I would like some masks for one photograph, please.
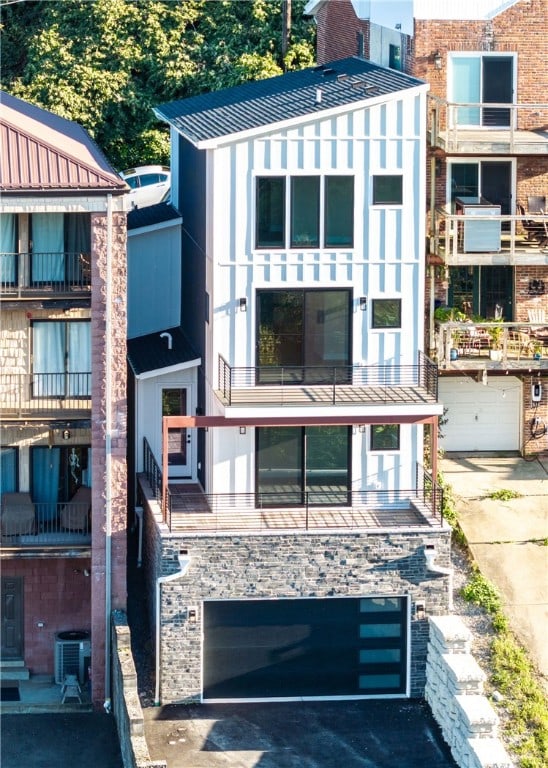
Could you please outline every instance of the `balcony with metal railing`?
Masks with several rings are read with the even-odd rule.
[[[1,299],[58,298],[63,296],[78,298],[91,292],[91,254],[79,252],[45,253],[30,252],[28,253],[0,253],[0,295]]]
[[[437,367],[427,356],[419,351],[416,365],[288,366],[233,367],[220,355],[218,361],[218,377],[219,385],[216,395],[224,407],[250,407],[269,408],[275,406],[306,407],[337,406],[368,406],[404,404],[414,404],[431,405],[437,403]]]
[[[284,486],[270,492],[232,493],[205,493],[198,484],[163,484],[162,471],[145,439],[144,473],[138,477],[141,483],[146,482],[146,496],[157,501],[162,511],[162,518],[170,533],[211,535],[217,533],[279,534],[290,532],[309,532],[362,530],[431,528],[443,526],[443,490],[421,464],[416,465],[414,486],[410,489],[357,491],[335,487],[318,491],[304,491]]]
[[[441,258],[447,266],[488,265],[527,266],[548,266],[548,214],[499,215],[488,212],[489,206],[475,208],[473,214],[449,213],[441,208],[436,209],[431,219],[430,252]]]
[[[30,499],[30,495],[17,493],[3,494],[0,498],[0,550],[3,556],[10,557],[15,549],[23,549],[28,552],[35,550],[39,553],[54,548],[63,551],[88,551],[91,544],[91,501],[76,501],[78,491],[73,500],[63,503],[33,503]],[[81,488],[89,493],[91,489]]]
[[[540,155],[548,155],[548,103],[533,104],[485,103],[463,103],[451,102],[429,93],[428,130],[429,145],[453,154]]]
[[[0,418],[61,418],[69,416],[73,418],[89,418],[91,411],[91,372],[69,373],[0,373]]]

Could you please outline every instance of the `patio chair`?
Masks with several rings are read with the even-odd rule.
[[[526,212],[524,206],[518,203],[517,208],[520,216],[524,217],[521,222],[526,234],[526,239],[532,242],[541,240],[544,236],[544,228],[542,222],[536,222],[533,220],[525,217],[532,212]],[[540,211],[536,212],[540,214]]]
[[[527,211],[529,214],[542,213],[546,208],[546,197],[542,195],[537,195],[533,196],[530,196],[526,199],[528,200]]]
[[[528,309],[528,319],[530,323],[535,323],[536,325],[532,326],[531,329],[533,332],[538,330],[542,328],[547,325],[546,317],[546,313],[545,309],[539,308],[533,309]]]

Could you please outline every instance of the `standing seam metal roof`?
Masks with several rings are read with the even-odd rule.
[[[196,144],[299,118],[313,117],[322,112],[362,102],[368,99],[391,94],[426,83],[396,70],[383,67],[357,57],[351,57],[323,65],[309,68],[161,105],[155,109],[157,116],[167,122],[192,142]],[[316,99],[318,88],[321,92],[321,102]]]

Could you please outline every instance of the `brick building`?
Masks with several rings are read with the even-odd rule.
[[[429,83],[426,183],[427,222],[426,343],[440,370],[440,396],[448,410],[443,447],[449,450],[520,450],[524,455],[548,450],[548,224],[546,209],[548,193],[547,84],[546,3],[542,0],[466,0],[454,4],[424,0],[390,3],[343,0],[311,0],[304,11],[315,16],[318,31],[317,56],[319,63],[357,53],[390,68],[401,69]]]
[[[2,92],[0,107],[1,154],[0,257],[0,470],[2,671],[11,676],[48,675],[61,682],[65,674],[76,672],[85,683],[91,670],[91,690],[96,707],[110,697],[108,618],[112,609],[126,606],[126,548],[126,217],[123,198],[127,188],[83,129],[77,125]]]

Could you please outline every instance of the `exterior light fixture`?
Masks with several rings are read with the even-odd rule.
[[[246,426],[240,426],[239,429],[240,435],[245,435],[246,433]]]
[[[188,621],[191,623],[195,624],[197,621],[197,612],[196,608],[190,607],[187,610]]]
[[[359,432],[361,433],[365,433],[366,429],[365,425],[361,424],[360,426],[359,424]]]
[[[425,609],[425,602],[423,601],[416,601],[415,604],[415,618],[418,620],[422,620],[424,619],[426,614]]]
[[[442,69],[442,57],[439,51],[438,50],[434,52],[433,52],[431,56],[435,69],[439,71]]]
[[[239,299],[239,308],[241,312],[246,312],[247,310],[247,298],[243,297]]]
[[[359,300],[359,304],[360,310],[365,311],[367,308],[367,297],[365,296],[361,296]]]
[[[62,436],[63,440],[69,440],[71,436],[71,433],[69,429],[65,429],[64,431],[63,429]]]

